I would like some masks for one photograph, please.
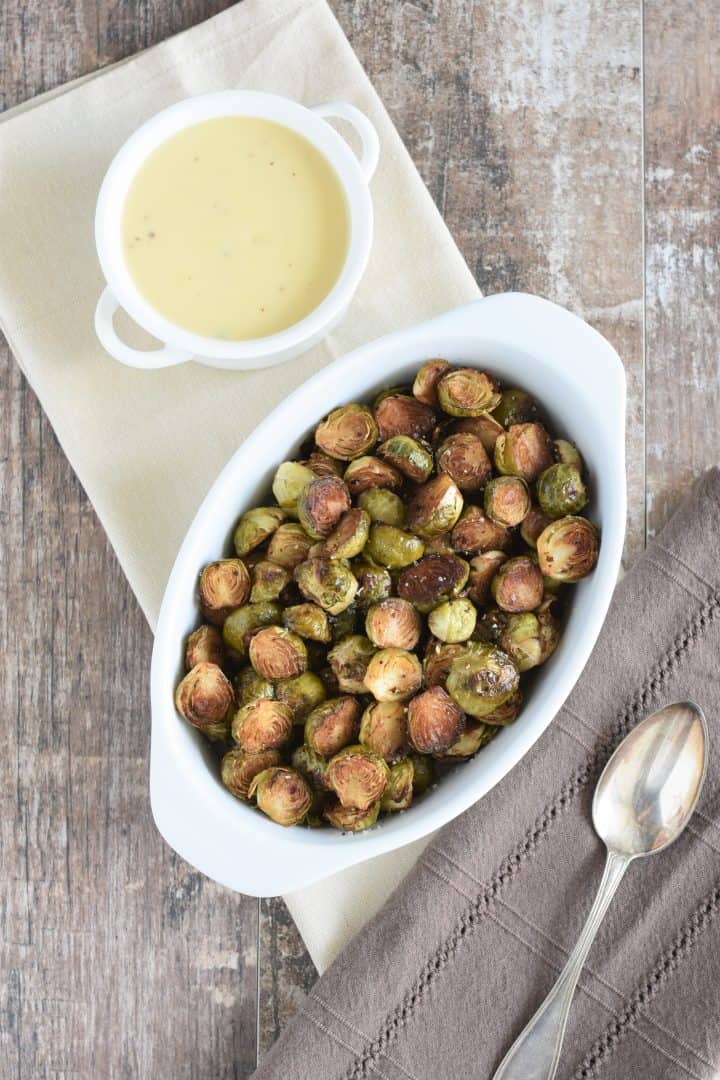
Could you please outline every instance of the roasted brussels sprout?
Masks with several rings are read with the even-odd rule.
[[[539,535],[550,522],[551,519],[538,507],[532,506],[528,513],[521,523],[520,529],[521,537],[528,546],[532,548],[536,548]]]
[[[476,554],[492,550],[505,550],[510,544],[512,538],[511,534],[507,528],[498,524],[491,519],[477,506],[471,505],[465,507],[460,517],[452,532],[451,539],[454,548],[469,554]]]
[[[487,744],[497,732],[497,728],[493,727],[482,721],[476,721],[471,724],[467,725],[465,730],[456,742],[447,750],[434,755],[436,758],[455,762],[466,761],[475,755],[477,751]]]
[[[350,565],[358,583],[357,600],[359,607],[365,608],[390,596],[392,589],[392,579],[388,569],[364,558],[355,561]]]
[[[360,744],[346,747],[333,756],[328,763],[325,778],[330,789],[334,791],[342,805],[346,808],[360,810],[367,810],[380,799],[386,787],[391,772],[383,759]]]
[[[324,539],[335,527],[341,518],[350,508],[350,496],[344,481],[334,476],[317,477],[304,488],[298,499],[297,512],[301,524],[308,534],[315,539]]]
[[[359,737],[359,742],[389,763],[395,762],[406,756],[410,748],[407,727],[407,712],[405,704],[395,701],[372,702],[366,709],[361,718]]]
[[[403,476],[393,465],[374,456],[363,456],[352,461],[347,467],[344,474],[344,480],[352,496],[357,496],[364,492],[378,488],[396,491],[401,489],[403,482]]]
[[[459,517],[463,508],[463,496],[456,484],[447,474],[441,473],[417,489],[407,508],[407,524],[409,529],[424,538],[431,538],[452,529]]]
[[[237,555],[242,557],[264,543],[286,519],[287,515],[280,507],[258,507],[245,512],[240,519],[234,534],[234,547]]]
[[[391,465],[404,476],[414,483],[423,483],[431,474],[433,470],[433,460],[432,453],[418,441],[407,435],[395,435],[381,444],[377,451],[380,458]]]
[[[423,665],[425,687],[440,686],[444,687],[453,660],[463,652],[465,646],[459,643],[449,644],[441,642],[432,637],[427,645]]]
[[[456,554],[452,542],[452,533],[448,531],[432,537],[425,540],[425,555],[433,554],[452,555]]]
[[[303,595],[309,600],[317,604],[330,614],[336,615],[342,612],[352,604],[358,588],[358,582],[346,565],[341,560],[326,558],[310,558],[295,569],[295,579]]]
[[[406,397],[410,395],[412,388],[406,384],[401,385],[396,385],[384,388],[377,394],[373,402],[373,411],[377,410],[381,403],[388,397]]]
[[[292,710],[287,703],[265,698],[259,698],[237,709],[232,721],[232,737],[237,744],[250,753],[257,753],[263,750],[279,748],[289,740],[292,732],[293,723]]]
[[[429,554],[401,573],[397,582],[397,594],[422,612],[428,612],[440,603],[457,595],[465,586],[468,580],[469,566],[466,561],[455,555]]]
[[[373,524],[370,529],[370,533],[365,552],[375,562],[390,569],[400,569],[416,561],[424,554],[424,542],[413,534],[385,524]]]
[[[470,643],[462,654],[453,661],[446,683],[447,691],[457,705],[469,715],[482,719],[500,706],[519,688],[519,672],[510,657],[497,646],[487,643]]]
[[[219,741],[227,739],[229,731],[229,719],[228,714],[233,704],[234,698],[232,685],[218,665],[208,662],[201,662],[194,666],[178,685],[175,695],[175,707],[182,717],[199,730],[211,741]]]
[[[282,610],[277,603],[267,602],[254,604],[247,604],[230,613],[223,626],[222,634],[224,642],[233,652],[241,657],[245,655],[250,637],[256,630],[266,626],[281,623]]]
[[[412,805],[413,792],[414,770],[413,764],[408,758],[392,766],[385,790],[381,799],[381,812],[394,812],[407,809]]]
[[[492,474],[492,465],[482,442],[477,436],[469,433],[459,433],[448,436],[437,449],[437,465],[440,472],[447,473],[463,493],[473,493],[482,489]]]
[[[599,535],[595,526],[585,518],[574,516],[567,516],[554,521],[542,532],[537,541],[537,551],[540,571],[545,575],[554,580],[565,583],[576,582],[589,574],[597,563],[599,552]]]
[[[428,361],[422,365],[418,371],[413,384],[413,395],[419,400],[433,409],[437,409],[439,405],[437,394],[437,385],[441,377],[448,372],[450,368],[449,362],[443,359],[437,358]]]
[[[560,438],[554,440],[555,458],[562,464],[575,466],[582,475],[583,469],[583,463],[581,455],[575,446],[567,440]]]
[[[368,665],[376,651],[372,643],[364,635],[351,635],[341,639],[328,654],[327,658],[331,668],[335,675],[339,689],[343,692],[361,694],[366,692],[364,680]]]
[[[361,553],[368,539],[371,520],[369,513],[363,509],[351,509],[342,516],[334,529],[326,538],[322,544],[323,554],[332,558],[351,559]]]
[[[530,494],[526,483],[523,479],[513,476],[501,476],[493,479],[486,485],[484,495],[484,507],[486,515],[499,525],[509,528],[519,525],[529,511],[531,506]]]
[[[520,556],[505,561],[499,568],[491,584],[491,592],[496,603],[502,610],[515,613],[532,611],[542,603],[544,589],[542,575],[538,567],[529,557]]]
[[[557,463],[545,469],[539,477],[537,483],[537,497],[542,511],[551,519],[555,519],[570,515],[577,515],[588,503],[587,492],[579,470],[575,465]]]
[[[475,628],[477,613],[476,608],[468,598],[458,598],[453,600],[446,601],[431,611],[428,617],[428,626],[432,634],[441,641],[448,643],[457,643],[465,641],[470,638]]]
[[[230,612],[245,603],[250,593],[250,575],[243,561],[239,558],[231,558],[213,562],[205,566],[200,576],[198,588],[201,610],[210,623],[221,626]]]
[[[323,808],[323,816],[332,826],[342,831],[351,833],[363,831],[372,827],[376,824],[380,808],[380,800],[366,810],[361,810],[343,807],[339,799]]]
[[[270,626],[259,630],[252,637],[249,644],[249,658],[252,666],[257,673],[271,682],[295,677],[303,673],[307,667],[307,648],[302,638],[281,626]]]
[[[294,770],[286,767],[271,767],[256,775],[250,784],[249,797],[255,798],[258,808],[276,823],[285,826],[292,826],[304,820],[313,802],[312,792],[306,780]]]
[[[420,753],[440,753],[450,748],[465,731],[465,717],[462,709],[441,686],[433,686],[409,701],[407,719],[408,731],[411,743]]]
[[[422,669],[420,661],[414,653],[399,648],[385,648],[376,653],[371,660],[365,676],[365,686],[377,701],[405,701],[418,691],[422,682]]]
[[[406,515],[406,508],[403,499],[398,495],[386,489],[380,488],[372,488],[361,493],[358,497],[358,506],[368,513],[372,522],[391,525],[398,528],[403,529],[405,525]]]
[[[308,467],[317,476],[323,476],[334,475],[339,477],[343,477],[343,464],[322,451],[316,449],[311,452],[306,460],[301,463]]]
[[[433,409],[416,398],[405,394],[389,394],[375,405],[375,416],[381,441],[385,441],[399,435],[409,436],[414,439],[428,438],[436,422],[436,417]]]
[[[243,800],[248,800],[250,784],[256,775],[266,769],[281,764],[281,754],[275,749],[267,750],[252,754],[236,746],[224,755],[221,764],[221,780],[225,787],[236,797]]]
[[[305,726],[305,742],[320,755],[328,759],[357,738],[359,728],[360,708],[355,698],[348,696],[329,699],[318,706],[308,715]]]
[[[507,559],[507,555],[502,551],[486,551],[471,559],[467,589],[467,595],[477,607],[481,607],[486,603],[490,595],[491,584],[499,568]]]
[[[497,441],[495,447],[495,465],[502,474],[517,476],[531,484],[553,461],[553,444],[545,428],[539,423],[513,424]]]
[[[327,613],[317,605],[312,603],[303,603],[285,608],[282,617],[284,626],[301,637],[323,643],[331,642],[331,633]]]
[[[311,671],[307,671],[297,676],[289,679],[278,681],[275,687],[275,697],[291,707],[294,724],[303,724],[311,711],[326,700],[327,695],[324,683],[318,675]]]
[[[494,450],[498,438],[504,431],[503,426],[488,413],[473,417],[468,417],[455,420],[449,424],[446,434],[459,433],[470,433],[475,435],[481,440],[486,451],[492,460],[494,456]]]
[[[328,617],[331,633],[331,641],[335,643],[348,636],[354,633],[357,627],[358,617],[358,610],[355,604],[352,604],[342,612]]]
[[[248,704],[260,698],[266,698],[271,699],[275,697],[275,689],[272,683],[258,674],[252,667],[248,666],[239,671],[234,680],[235,694],[235,700],[239,706]]]
[[[493,411],[493,417],[506,429],[513,425],[521,424],[533,420],[537,412],[536,406],[531,396],[523,390],[515,388],[511,388],[502,392],[498,406]]]
[[[318,754],[306,744],[296,748],[293,752],[291,760],[292,767],[303,776],[314,789],[320,791],[328,790],[325,778],[327,767],[327,762],[325,758]]]
[[[315,440],[318,447],[332,458],[347,461],[360,457],[369,453],[378,441],[378,428],[372,413],[365,405],[351,404],[333,410],[326,419],[316,429]]]
[[[273,494],[279,506],[289,511],[295,512],[300,495],[310,482],[316,479],[316,474],[308,467],[298,462],[285,461],[278,468],[273,479],[272,488]]]
[[[309,550],[313,542],[300,524],[288,523],[280,526],[272,536],[267,551],[267,558],[274,563],[292,570],[307,558]]]
[[[186,670],[189,671],[198,664],[202,662],[208,662],[221,666],[225,658],[225,651],[221,632],[214,626],[202,625],[187,637],[185,649],[185,662]]]
[[[250,597],[251,603],[258,603],[278,600],[292,579],[292,575],[289,569],[268,560],[262,560],[254,566],[252,576],[253,583]]]
[[[496,726],[507,726],[516,719],[521,707],[523,699],[521,691],[517,690],[504,702],[488,713],[484,715],[483,719],[484,723]]]
[[[520,672],[524,672],[545,662],[556,648],[560,638],[559,624],[550,611],[541,612],[529,612],[510,614],[507,618],[498,639],[499,645],[511,658]]]
[[[421,795],[432,785],[434,778],[433,762],[431,758],[425,755],[411,754],[409,759],[412,763],[414,772],[413,787],[414,795]]]
[[[414,649],[418,642],[421,631],[421,621],[417,611],[410,602],[399,598],[388,598],[370,607],[366,616],[365,626],[367,635],[372,644],[380,648],[396,647],[406,650]]]
[[[497,381],[490,375],[473,368],[459,368],[451,370],[442,376],[437,384],[438,401],[444,412],[457,417],[474,417],[493,410],[498,405],[500,398]]]

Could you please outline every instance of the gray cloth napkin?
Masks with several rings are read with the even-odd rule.
[[[686,1076],[702,1080],[720,1075],[720,773],[717,719],[720,711],[720,470],[708,471],[669,524],[618,587],[605,627],[585,672],[561,712],[527,757],[477,805],[441,831],[375,919],[353,939],[309,994],[298,1015],[255,1074],[256,1080],[285,1077],[318,1080],[476,1080],[491,1077],[507,1048],[548,992],[576,940],[603,872],[604,850],[591,825],[591,801],[596,779],[615,746],[644,715],[673,700],[693,698],[705,709],[711,734],[710,767],[699,806],[687,830],[667,852],[632,865],[616,895],[589,956],[574,1003],[558,1076],[578,1080],[669,1080]]]

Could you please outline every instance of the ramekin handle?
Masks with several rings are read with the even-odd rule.
[[[365,114],[352,104],[344,101],[332,101],[315,106],[310,110],[325,118],[337,118],[345,120],[351,124],[360,137],[362,148],[359,162],[367,183],[371,180],[377,166],[379,158],[379,139],[375,128]]]
[[[114,328],[113,319],[120,305],[111,289],[107,286],[103,291],[96,306],[94,323],[97,336],[105,350],[115,359],[128,366],[140,369],[157,369],[176,365],[191,360],[194,354],[166,345],[157,349],[142,350],[133,348],[120,340]]]

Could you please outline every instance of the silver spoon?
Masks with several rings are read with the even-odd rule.
[[[640,722],[616,749],[599,778],[593,799],[592,814],[594,827],[608,849],[604,874],[594,903],[575,948],[548,996],[505,1056],[492,1080],[551,1080],[555,1076],[574,991],[591,944],[613,896],[627,868],[634,859],[654,854],[666,848],[682,832],[695,808],[706,775],[708,732],[703,710],[689,701],[666,706]]]

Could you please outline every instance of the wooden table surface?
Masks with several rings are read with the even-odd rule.
[[[0,1073],[3,1078],[247,1078],[315,977],[282,901],[256,902],[208,882],[169,851],[153,828],[148,803],[148,668],[152,638],[90,505],[23,376],[0,338],[0,544],[3,746],[0,761]],[[720,4],[712,0],[404,0],[331,0],[338,18],[388,108],[483,292],[517,289],[544,294],[584,316],[613,342],[625,362],[629,382],[628,443],[629,514],[626,560],[631,563],[701,470],[720,459],[718,340],[720,297]],[[220,0],[0,0],[0,110],[132,53],[227,7]]]

